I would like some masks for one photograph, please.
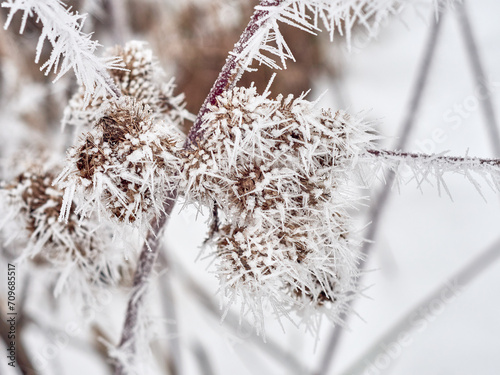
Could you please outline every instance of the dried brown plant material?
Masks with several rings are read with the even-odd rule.
[[[58,221],[62,205],[64,192],[53,185],[55,177],[54,173],[38,165],[33,164],[27,170],[16,177],[2,189],[2,197],[8,213],[3,226],[9,226],[12,236],[11,241],[20,242],[19,238],[27,238],[26,243],[19,243],[22,252],[15,254],[21,259],[31,258],[38,264],[44,264],[49,263],[62,274],[60,286],[64,285],[70,272],[73,272],[73,281],[86,284],[90,287],[101,284],[111,284],[119,282],[128,270],[128,265],[124,262],[124,258],[115,251],[116,246],[112,245],[113,232],[110,228],[99,224],[94,217],[84,218],[75,213],[74,204],[70,205],[67,222]]]
[[[174,95],[174,85],[173,80],[165,81],[165,74],[146,42],[132,41],[123,46],[117,46],[107,50],[107,55],[118,57],[122,62],[121,69],[109,70],[110,76],[123,95],[132,97],[148,105],[151,111],[151,116],[156,119],[171,122],[182,128],[185,120],[191,118],[190,114],[184,109],[184,95]],[[114,100],[111,95],[95,97],[91,103],[84,102],[84,88],[80,88],[70,101],[65,113],[64,123],[87,126],[92,125],[100,115],[100,109],[102,105]]]
[[[66,189],[67,200],[63,206],[61,216],[66,218],[69,207],[66,202],[70,202],[75,192],[79,203],[78,212],[85,216],[96,210],[119,222],[130,223],[139,226],[149,226],[149,222],[161,212],[164,199],[176,188],[182,163],[179,154],[183,141],[182,137],[173,124],[160,121],[156,118],[148,105],[131,97],[124,96],[119,101],[111,103],[94,125],[91,131],[83,135],[77,144],[68,151],[68,165],[58,179],[61,186]]]

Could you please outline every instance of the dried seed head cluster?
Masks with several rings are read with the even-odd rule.
[[[16,254],[22,258],[32,257],[38,262],[44,263],[48,262],[60,270],[74,267],[91,286],[103,282],[115,282],[120,279],[123,262],[123,257],[113,256],[113,252],[109,245],[112,238],[112,232],[107,228],[98,225],[94,218],[83,218],[75,213],[73,203],[68,209],[68,220],[64,223],[58,220],[63,201],[63,192],[53,185],[55,174],[38,166],[34,166],[20,174],[10,183],[5,185],[2,194],[8,208],[5,222],[13,220],[17,231],[27,234],[22,238],[28,238],[27,246],[22,246],[23,254]]]
[[[70,208],[69,204],[76,192],[78,206],[77,212],[86,216],[97,207],[99,211],[118,222],[133,223],[138,226],[148,226],[150,220],[162,210],[164,200],[176,186],[180,170],[181,164],[178,154],[184,140],[172,124],[168,124],[155,119],[149,106],[131,97],[124,96],[119,100],[110,104],[88,133],[84,134],[77,143],[68,152],[68,165],[58,179],[60,186],[66,189],[66,195],[61,215],[67,219]]]
[[[173,79],[169,82],[164,82],[165,74],[145,42],[132,41],[123,46],[117,46],[107,50],[107,55],[119,57],[123,61],[122,69],[109,70],[109,74],[123,95],[132,97],[148,105],[151,109],[153,118],[175,123],[181,129],[185,120],[190,118],[190,114],[185,110],[184,95],[174,96],[174,88]],[[91,125],[98,118],[102,104],[110,101],[111,96],[102,97],[95,97],[89,105],[84,99],[85,90],[82,86],[70,101],[65,113],[64,123],[75,125]]]
[[[308,311],[312,308],[323,307],[332,320],[336,320],[355,288],[358,240],[354,237],[348,209],[355,205],[357,198],[349,185],[357,158],[371,143],[370,127],[359,119],[341,111],[334,113],[316,108],[315,104],[305,100],[303,96],[271,99],[268,92],[261,96],[252,88],[234,88],[220,96],[205,118],[202,126],[203,136],[196,149],[190,152],[184,170],[188,199],[211,206],[215,204],[224,215],[226,223],[216,231],[214,241],[217,247],[221,284],[231,297],[241,296],[259,322],[261,301],[269,301],[274,306],[285,306],[285,310]]]

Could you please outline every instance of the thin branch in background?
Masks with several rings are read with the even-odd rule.
[[[197,361],[200,372],[203,375],[215,375],[210,359],[203,345],[199,341],[193,342],[192,348],[193,354]]]
[[[175,194],[168,197],[164,204],[163,212],[158,219],[154,219],[151,225],[153,229],[149,233],[140,255],[137,269],[134,276],[132,293],[128,302],[125,321],[119,346],[120,350],[133,357],[135,352],[135,335],[137,328],[139,313],[142,303],[145,291],[151,275],[160,247],[161,235],[175,204],[176,196]],[[126,375],[126,364],[118,361],[115,365],[115,375]]]
[[[204,308],[218,321],[220,321],[221,311],[219,305],[209,293],[193,279],[180,263],[176,262],[174,263],[172,259],[168,257],[166,251],[159,254],[160,259],[170,265],[172,270],[185,287],[190,292],[195,296],[194,300],[196,301]],[[264,353],[277,362],[288,369],[289,373],[294,374],[302,374],[306,373],[306,366],[299,361],[294,353],[286,351],[278,344],[268,337],[265,342],[251,330],[248,340]],[[232,330],[237,334],[241,332],[241,327],[251,327],[253,326],[242,317],[232,311],[228,311],[223,324]]]
[[[438,41],[445,12],[445,8],[441,8],[436,21],[434,13],[432,16],[430,32],[424,50],[423,60],[420,65],[407,112],[402,124],[399,139],[394,149],[403,150],[408,142],[409,136],[415,124],[416,116],[420,107],[422,97],[427,84]],[[360,270],[363,270],[368,259],[370,251],[378,230],[380,219],[387,204],[392,185],[395,179],[395,173],[390,171],[386,179],[386,184],[372,202],[373,202],[368,213],[368,222],[371,223],[365,236],[366,240],[363,245],[362,250],[363,257],[359,264]],[[323,375],[327,374],[337,352],[339,342],[344,331],[342,327],[338,325],[333,328],[328,340],[324,353],[321,359],[317,375]],[[342,314],[341,319],[346,323],[348,317],[346,314]]]
[[[499,260],[500,256],[500,238],[491,246],[476,257],[450,278],[417,304],[384,334],[364,353],[345,370],[341,375],[360,375],[366,373],[367,367],[375,361],[377,356],[387,351],[387,346],[391,343],[397,342],[402,333],[408,334],[415,329],[415,322],[414,318],[417,313],[420,320],[424,319],[432,309],[432,305],[438,301],[442,302],[445,292],[454,292],[455,296],[460,292],[462,288],[469,284],[486,270],[490,266]],[[426,311],[426,315],[421,313]],[[457,290],[450,291],[452,288]]]
[[[466,1],[462,0],[461,5],[459,2],[457,9],[458,18],[461,26],[460,29],[462,33],[467,51],[470,59],[471,67],[476,86],[481,87],[487,85],[487,77],[485,73],[479,52],[477,42],[473,32],[470,20],[466,6]],[[492,101],[492,93],[488,92],[480,101],[489,134],[489,137],[495,156],[500,158],[500,133],[497,119]]]

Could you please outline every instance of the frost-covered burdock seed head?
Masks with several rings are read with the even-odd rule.
[[[64,247],[64,241],[63,237],[69,233],[73,233],[77,227],[73,210],[70,208],[71,217],[68,218],[68,223],[62,226],[67,233],[61,235],[56,231],[52,230],[53,225],[58,226],[57,221],[62,204],[63,196],[63,192],[52,187],[52,183],[55,177],[50,172],[42,173],[39,168],[34,167],[32,170],[19,174],[12,182],[6,185],[6,190],[8,203],[11,207],[15,207],[20,219],[23,223],[22,227],[26,230],[32,242],[37,245],[39,250],[47,244],[51,247]],[[68,240],[72,235],[68,235]]]
[[[299,211],[317,209],[317,205],[329,201],[332,194],[332,190],[350,178],[357,156],[370,146],[372,137],[369,133],[370,127],[363,121],[342,111],[333,112],[320,109],[302,97],[293,97],[270,99],[268,93],[261,95],[253,87],[232,89],[219,97],[216,105],[210,107],[202,125],[203,137],[199,142],[198,147],[189,154],[185,169],[188,199],[210,205],[215,202],[232,221],[245,223],[250,216],[256,221],[280,218],[282,222],[292,217]]]
[[[347,308],[347,302],[353,295],[358,274],[359,246],[348,210],[356,205],[359,198],[350,186],[358,156],[371,146],[371,127],[359,118],[340,111],[321,110],[302,96],[298,98],[279,96],[275,99],[269,98],[269,93],[260,95],[252,88],[234,88],[220,96],[203,119],[202,133],[196,149],[188,150],[188,157],[184,171],[188,198],[209,206],[215,203],[221,212],[222,227],[214,233],[213,242],[216,247],[217,269],[223,293],[232,301],[241,298],[244,308],[252,312],[257,329],[262,330],[264,305],[271,305],[277,314],[290,317],[289,312],[298,313],[305,323],[318,322],[316,311],[322,311],[334,322],[339,322],[340,313]]]
[[[75,146],[69,150],[67,166],[58,179],[60,186],[66,189],[66,196],[68,203],[75,192],[78,203],[78,211],[87,216],[96,206],[100,212],[120,222],[133,223],[138,226],[145,225],[162,210],[164,201],[170,192],[175,188],[178,181],[181,164],[178,154],[183,142],[182,138],[173,125],[158,120],[153,117],[149,106],[130,97],[124,97],[115,103],[111,103],[94,125],[91,131],[83,135]],[[66,218],[69,207],[65,203],[61,215]]]
[[[122,69],[115,69],[109,70],[109,74],[123,95],[130,96],[150,107],[154,118],[172,122],[182,129],[183,122],[191,116],[184,108],[184,95],[174,95],[174,81],[165,82],[165,73],[160,66],[146,42],[132,41],[122,46],[117,46],[107,50],[106,55],[118,57],[123,63]],[[110,95],[103,97],[97,97],[89,104],[84,101],[84,88],[82,87],[72,98],[66,110],[64,122],[75,125],[91,125],[96,119],[96,113],[101,106],[113,99]]]
[[[63,201],[63,191],[53,186],[54,174],[39,166],[33,165],[30,169],[20,174],[4,188],[2,193],[8,213],[4,219],[12,236],[11,240],[17,243],[21,241],[19,248],[23,249],[21,253],[14,254],[22,259],[32,258],[39,263],[49,262],[59,271],[67,275],[65,271],[69,268],[77,271],[85,283],[92,285],[103,283],[114,283],[120,279],[123,266],[123,257],[116,257],[111,247],[112,232],[107,228],[98,224],[93,218],[83,218],[75,213],[73,204],[69,204],[67,222],[62,222],[58,220]]]
[[[301,214],[293,221],[279,228],[274,228],[266,225],[241,227],[230,223],[223,226],[214,234],[213,242],[216,247],[216,273],[219,278],[222,293],[231,303],[240,299],[244,311],[250,311],[256,327],[260,332],[263,328],[263,320],[262,312],[265,306],[276,308],[275,313],[293,319],[290,313],[298,315],[304,323],[314,325],[319,319],[319,313],[324,313],[333,323],[339,323],[341,314],[348,306],[347,302],[356,294],[356,281],[358,276],[357,263],[359,259],[359,241],[353,231],[349,216],[332,215],[326,216]]]

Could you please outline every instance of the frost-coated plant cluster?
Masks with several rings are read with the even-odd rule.
[[[360,294],[359,278],[363,275],[362,236],[352,214],[367,203],[360,186],[381,176],[379,171],[388,168],[396,172],[409,166],[418,184],[430,179],[447,189],[442,176],[447,172],[463,174],[478,186],[475,177],[483,177],[495,191],[500,191],[500,164],[499,160],[415,154],[379,149],[374,124],[362,115],[339,109],[323,109],[305,94],[296,96],[286,93],[272,94],[272,80],[262,92],[255,86],[237,86],[243,73],[257,69],[286,68],[287,60],[293,60],[293,40],[286,41],[280,27],[285,24],[313,34],[325,29],[334,42],[348,43],[358,27],[375,35],[384,20],[414,6],[431,5],[438,15],[452,1],[342,0],[260,0],[196,117],[184,109],[190,98],[178,93],[147,42],[130,41],[100,53],[91,33],[83,32],[86,17],[60,0],[6,0],[1,6],[8,9],[5,28],[10,26],[21,12],[20,33],[25,30],[29,21],[40,30],[35,59],[37,63],[48,46],[50,53],[40,69],[58,79],[73,69],[77,85],[68,85],[69,99],[61,119],[64,130],[75,135],[59,163],[49,163],[59,151],[47,149],[23,157],[27,167],[4,179],[1,190],[4,232],[9,232],[6,253],[20,264],[30,262],[36,267],[48,266],[57,274],[56,295],[64,290],[87,303],[98,290],[131,288],[120,338],[105,338],[116,374],[144,373],[137,344],[148,329],[146,293],[156,264],[161,261],[162,235],[177,199],[201,212],[210,212],[209,231],[203,250],[212,261],[211,268],[218,280],[225,318],[236,305],[240,310],[240,322],[248,318],[258,334],[265,337],[265,323],[270,312],[278,319],[286,318],[319,336],[322,315],[332,323],[341,325],[351,309],[351,301]],[[117,8],[121,2],[109,1],[118,32]],[[193,123],[189,134],[182,133],[186,123]]]
[[[124,267],[121,256],[110,247],[114,229],[108,225],[99,224],[96,216],[83,217],[75,212],[75,205],[73,201],[68,202],[66,222],[61,222],[59,218],[63,203],[63,191],[54,185],[55,177],[51,170],[54,165],[38,165],[34,162],[28,169],[17,176],[9,183],[3,186],[2,196],[8,208],[4,214],[3,223],[7,230],[12,231],[8,244],[23,251],[15,254],[19,259],[30,258],[36,263],[48,263],[62,274],[56,290],[61,289],[65,283],[69,282],[68,287],[88,293],[91,288],[119,281]],[[8,225],[12,220],[15,225]]]
[[[170,191],[176,188],[175,180],[181,169],[179,154],[182,143],[181,137],[173,127],[173,123],[167,123],[154,119],[154,113],[146,103],[133,97],[124,96],[103,111],[88,133],[84,134],[74,147],[68,151],[68,164],[58,179],[59,185],[65,188],[66,195],[61,214],[61,219],[66,219],[76,192],[82,202],[77,210],[87,216],[97,209],[103,214],[114,218],[121,222],[135,223],[146,226],[160,213],[163,201]]]
[[[187,186],[185,190],[189,200],[216,207],[223,216],[213,234],[218,262],[218,273],[222,288],[231,301],[239,298],[247,305],[257,322],[263,322],[262,301],[268,301],[280,316],[294,310],[303,313],[306,321],[312,316],[311,311],[325,311],[333,321],[338,321],[339,313],[345,309],[348,300],[356,288],[358,248],[348,210],[357,204],[358,197],[349,184],[359,156],[371,144],[370,127],[360,119],[341,111],[322,110],[302,97],[296,98],[292,96],[271,99],[269,91],[260,96],[254,87],[248,88],[236,87],[218,96],[216,105],[210,105],[200,128],[204,135],[184,165]]]

